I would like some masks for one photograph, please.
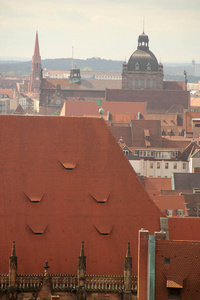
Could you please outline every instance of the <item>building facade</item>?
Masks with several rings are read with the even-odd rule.
[[[122,89],[153,89],[159,90],[163,89],[163,65],[159,64],[155,56],[149,49],[149,37],[143,32],[138,39],[138,45],[137,50],[133,53],[129,59],[128,63],[123,63],[122,76]]]

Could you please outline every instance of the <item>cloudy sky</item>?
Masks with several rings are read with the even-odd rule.
[[[200,6],[199,0],[125,0],[0,0],[0,38],[1,42],[0,51],[0,57],[19,57],[32,59],[36,29],[39,35],[40,52],[42,59],[51,58],[72,57],[72,46],[74,46],[74,54],[75,58],[83,58],[98,57],[107,59],[120,60],[128,59],[131,54],[136,50],[138,35],[142,33],[143,29],[143,19],[145,19],[145,33],[149,35],[150,43],[150,49],[156,56],[159,61],[164,62],[189,62],[194,58],[196,62],[200,62]]]

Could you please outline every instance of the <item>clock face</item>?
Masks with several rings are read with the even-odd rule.
[[[37,82],[39,79],[39,77],[36,77]]]

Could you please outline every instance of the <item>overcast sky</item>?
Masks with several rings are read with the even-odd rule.
[[[128,59],[132,53],[136,50],[138,35],[142,33],[143,29],[143,19],[145,19],[145,33],[149,36],[150,42],[150,49],[156,56],[159,61],[164,62],[189,62],[194,59],[196,62],[200,62],[200,0],[98,0],[0,0],[0,38],[1,42],[0,51],[0,57],[19,57],[31,59],[33,54],[36,30],[38,30],[39,38],[40,52],[42,59],[49,58],[67,58],[72,56],[72,46],[74,46],[74,54],[75,58],[83,58],[98,57],[107,59],[120,60]]]

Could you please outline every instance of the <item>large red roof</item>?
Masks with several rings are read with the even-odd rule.
[[[87,259],[87,274],[122,274],[127,242],[130,241],[133,260],[133,274],[137,274],[137,252],[138,230],[143,227],[149,229],[150,233],[160,230],[159,219],[163,214],[150,199],[127,159],[102,119],[55,117],[11,116],[1,115],[0,120],[0,213],[0,232],[1,236],[0,251],[0,265],[1,273],[8,273],[9,259],[12,241],[16,240],[16,250],[18,258],[18,273],[41,273],[45,261],[49,262],[51,273],[76,273],[81,241],[85,240],[85,252]]]
[[[60,115],[65,116],[82,116],[89,115],[94,116],[98,115],[100,116],[99,112],[100,106],[94,101],[72,101],[68,100],[66,101],[65,101]],[[104,110],[104,116],[106,116],[108,111],[109,112],[115,114],[116,114],[139,113],[137,112],[145,113],[146,109],[146,103],[144,102],[140,103],[126,102],[110,102],[102,101],[102,107]]]

